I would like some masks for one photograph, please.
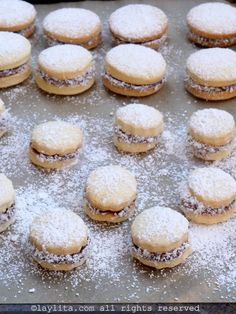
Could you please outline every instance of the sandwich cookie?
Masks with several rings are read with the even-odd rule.
[[[157,269],[167,268],[171,268],[183,263],[192,252],[192,250],[188,241],[188,228],[189,224],[186,218],[181,214],[176,211],[166,207],[155,206],[144,211],[136,217],[131,227],[131,232],[133,245],[131,250],[132,256],[145,265],[153,267]]]
[[[187,16],[187,23],[189,30],[188,36],[191,41],[198,45],[205,47],[227,47],[236,44],[236,8],[230,5],[222,3],[216,2],[211,3],[204,3],[199,5],[195,7],[190,10]]]
[[[95,69],[91,53],[83,47],[72,45],[59,45],[57,46],[51,47],[44,50],[40,53],[38,60],[38,68],[36,72],[35,79],[38,86],[43,90],[49,93],[60,95],[73,95],[81,93],[89,89],[94,84],[95,78]]]
[[[137,184],[134,175],[129,171],[119,166],[110,165],[112,166],[108,166],[100,167],[90,173],[89,178],[88,176],[85,192],[85,213],[92,219],[99,221],[114,223],[119,223],[129,218],[133,213],[135,206],[135,201],[137,193]]]
[[[7,132],[8,128],[8,113],[6,109],[5,108],[3,101],[0,98],[0,137],[1,137]]]
[[[184,189],[181,196],[181,208],[187,218],[196,223],[205,224],[213,224],[225,221],[232,217],[234,215],[236,204],[235,200],[236,198],[236,182],[233,177],[219,168],[210,167],[193,170],[188,179],[187,185]]]
[[[194,53],[188,58],[186,67],[187,72],[187,76],[185,80],[185,86],[188,92],[197,97],[207,100],[224,100],[232,98],[236,96],[236,52],[230,49],[224,48],[210,48],[208,49],[200,50]]]
[[[17,33],[25,37],[30,37],[34,33],[35,29],[35,25],[36,11],[33,5],[27,2],[18,0],[0,0],[0,31],[4,31],[13,32]]]
[[[164,43],[167,38],[168,19],[164,12],[158,8],[150,5],[134,4],[124,6],[118,9],[112,13],[109,19],[109,25],[110,31],[112,35],[113,41],[118,44],[130,43],[139,44],[152,48],[157,49]]]
[[[138,153],[145,152],[155,147],[158,143],[160,139],[161,134],[164,128],[163,115],[159,111],[152,107],[146,105],[140,104],[129,104],[129,105],[119,108],[116,113],[114,133],[114,143],[117,148],[122,151],[130,153]]]
[[[8,228],[15,220],[15,193],[12,182],[3,174],[0,174],[0,232],[2,232]]]
[[[193,154],[197,157],[204,160],[219,160],[224,158],[230,155],[233,149],[233,144],[235,137],[235,124],[234,117],[229,113],[223,110],[215,109],[205,109],[197,111],[191,116],[189,126],[188,144]]]
[[[101,37],[101,22],[98,16],[93,12],[89,10],[78,8],[63,8],[52,12],[48,14],[45,18],[43,22],[43,28],[44,34],[49,46],[61,44],[71,44],[80,45],[85,48],[90,49],[95,48],[99,44]]]
[[[83,142],[83,135],[81,130],[79,127],[63,121],[51,121],[39,125],[33,130],[31,140],[29,151],[29,157],[32,162],[37,166],[49,169],[59,169],[74,165],[78,160],[78,155]]]
[[[24,37],[18,34],[13,33],[9,32],[0,32],[0,88],[3,88],[19,84],[28,78],[31,73],[31,67],[30,63],[31,53],[31,46],[29,41]]]
[[[88,229],[83,220],[77,215],[71,211],[59,209],[54,209],[34,219],[30,227],[29,240],[29,251],[34,260],[44,268],[49,270],[60,271],[69,271],[80,266],[85,262],[88,248]]]
[[[122,95],[140,97],[153,94],[160,90],[165,80],[166,63],[161,54],[152,49],[140,45],[130,44],[124,44],[113,48],[108,52],[105,58],[105,73],[103,76],[103,83],[105,87],[114,92]]]

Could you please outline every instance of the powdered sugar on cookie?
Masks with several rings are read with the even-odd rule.
[[[187,63],[187,70],[190,76],[194,75],[204,82],[213,81],[215,82],[214,86],[217,86],[217,83],[224,83],[224,85],[231,85],[236,82],[236,52],[230,49],[224,48],[210,48],[206,49],[200,50],[194,53],[188,58]]]
[[[160,35],[164,32],[167,27],[168,20],[164,12],[158,8],[148,5],[140,5],[136,4],[134,5],[129,5],[122,7],[117,10],[111,15],[109,20],[111,31],[115,34],[125,39],[135,40],[139,40],[146,37],[146,38],[153,39],[151,38]]]
[[[232,6],[222,3],[214,2],[212,3],[205,3],[197,6],[191,9],[187,16],[187,21],[190,26],[199,30],[206,33],[217,35],[221,35],[236,34],[236,8]]]
[[[190,175],[188,181],[188,185],[191,190],[194,194],[199,196],[206,201],[213,202],[229,201],[230,202],[235,198],[236,194],[236,182],[231,175],[218,168],[212,167],[207,167],[209,168],[203,167],[205,168],[199,168],[193,171]]]
[[[211,108],[209,109],[205,109],[194,112],[190,119],[189,127],[193,132],[198,134],[201,136],[205,136],[215,139],[213,138],[223,137],[228,135],[234,131],[235,125],[233,116],[229,113],[223,110],[215,109]]]

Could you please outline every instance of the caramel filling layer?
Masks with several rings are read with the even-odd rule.
[[[77,158],[79,152],[79,148],[76,152],[69,154],[67,154],[63,156],[55,154],[56,155],[47,155],[39,152],[34,148],[30,145],[31,150],[37,155],[37,159],[41,161],[42,162],[47,162],[52,163],[58,161],[64,161],[72,159]]]
[[[27,69],[28,65],[29,67],[28,63],[26,63],[24,64],[12,69],[1,70],[0,73],[0,78],[9,77],[7,76],[15,75],[22,72]]]
[[[118,140],[129,144],[150,144],[155,143],[155,144],[159,141],[160,137],[160,136],[147,137],[137,136],[129,134],[128,134],[123,131],[117,126],[115,126],[114,132]]]
[[[68,42],[64,42],[56,39],[47,35],[44,35],[45,38],[47,42],[48,46],[52,46],[64,44],[74,44],[72,40]],[[84,45],[89,47],[93,47],[97,42],[100,38],[101,34],[100,32],[99,34],[91,38],[86,42],[82,42],[77,45],[79,45],[83,46]]]
[[[139,91],[144,91],[152,89],[159,90],[163,84],[165,80],[164,77],[162,80],[152,84],[137,85],[124,82],[113,77],[110,74],[106,73],[104,75],[103,73],[103,78],[107,79],[112,85],[117,86],[124,89]]]
[[[225,213],[229,210],[233,209],[235,206],[236,202],[235,200],[228,205],[223,207],[217,208],[213,208],[209,206],[204,205],[202,202],[200,202],[194,197],[190,193],[187,188],[186,188],[181,197],[181,206],[186,210],[196,215],[208,215],[212,216]]]
[[[209,46],[207,45],[218,47],[216,46],[223,45],[232,45],[236,43],[236,37],[226,38],[217,39],[204,37],[205,36],[201,36],[190,31],[188,34],[188,36],[190,40],[195,42],[200,45],[205,46]]]
[[[90,202],[87,199],[86,202],[87,207],[88,205],[89,210],[95,214],[107,216],[105,215],[111,215],[111,214],[115,217],[123,217],[127,215],[131,209],[133,209],[135,205],[135,200],[128,206],[121,210],[116,212],[110,210],[104,211],[102,211],[92,206]]]
[[[190,246],[191,245],[187,242],[184,242],[181,246],[173,250],[167,252],[159,253],[150,252],[147,250],[142,249],[134,244],[133,245],[131,249],[134,254],[144,259],[156,262],[169,262],[181,256]]]
[[[120,44],[128,44],[130,43],[137,44],[145,46],[155,45],[160,46],[165,42],[167,38],[167,34],[164,34],[159,38],[153,40],[142,42],[135,42],[131,40],[126,40],[112,34],[112,38],[115,43],[119,45]]]
[[[198,91],[203,92],[211,93],[215,93],[230,92],[228,93],[235,92],[236,90],[236,86],[235,84],[227,86],[217,87],[211,86],[207,86],[196,83],[193,79],[188,76],[187,78],[186,76],[185,82],[186,86],[188,86]]]
[[[201,143],[197,141],[190,135],[188,135],[187,142],[187,143],[191,149],[194,154],[201,157],[201,156],[204,157],[209,154],[213,154],[215,153],[228,151],[231,148],[233,140],[230,142],[224,145],[218,146],[213,146],[206,144]]]
[[[26,36],[24,35],[28,34],[28,32],[33,32],[35,28],[35,26],[34,21],[33,23],[29,25],[29,26],[21,30],[16,32],[17,33],[23,36]]]
[[[87,245],[81,249],[81,251],[77,253],[65,255],[57,255],[49,253],[46,251],[40,251],[35,248],[30,242],[29,244],[29,250],[31,255],[36,261],[45,262],[51,264],[75,264],[80,262],[81,261],[86,258],[87,252]]]

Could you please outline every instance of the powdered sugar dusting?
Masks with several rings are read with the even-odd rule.
[[[111,14],[109,21],[111,30],[115,35],[121,36],[121,38],[128,40],[141,40],[146,37],[153,39],[152,36],[160,36],[167,26],[167,18],[164,12],[158,8],[150,5],[135,4],[133,5],[128,5],[120,8]],[[140,20],[143,23],[139,23]]]
[[[30,23],[31,22],[35,19],[36,13],[34,6],[27,2],[26,1],[14,0],[8,1],[10,0],[1,0],[0,3],[0,28],[3,27],[11,27],[18,26],[23,24],[23,25],[28,22]]]
[[[48,32],[56,35],[63,36],[71,38],[81,38],[83,41],[83,37],[87,38],[87,36],[92,35],[95,31],[97,34],[100,29],[100,25],[101,23],[99,17],[93,12],[89,10],[78,8],[64,8],[52,12],[47,15],[43,22],[43,28]]]
[[[231,85],[236,79],[236,52],[230,49],[226,48],[210,48],[208,49],[203,49],[196,52],[191,55],[187,60],[187,71],[191,77],[191,74],[196,76],[200,79],[206,82],[209,81],[213,81],[217,84],[222,84],[218,86]]]
[[[195,195],[199,196],[207,202],[208,201],[212,202],[216,201],[220,201],[224,202],[228,200],[231,202],[236,195],[236,182],[232,176],[222,170],[218,168],[212,167],[206,168],[200,168],[195,170],[191,173],[188,181],[188,185]]]
[[[212,109],[205,109],[197,111],[191,116],[189,126],[191,130],[201,136],[206,136],[214,139],[214,138],[227,136],[234,131],[235,126],[234,117],[229,113],[223,110],[216,109],[210,108]]]
[[[236,8],[228,4],[216,2],[211,3],[204,3],[197,6],[191,9],[187,16],[187,20],[189,25],[197,29],[206,33],[212,34],[223,35],[234,34],[236,31]]]

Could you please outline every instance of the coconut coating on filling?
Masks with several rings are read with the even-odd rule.
[[[155,88],[156,90],[160,89],[163,84],[165,80],[164,77],[162,80],[152,84],[137,85],[124,82],[113,77],[110,74],[106,73],[104,75],[103,73],[103,78],[107,79],[112,85],[120,87],[126,89],[139,91],[143,91]]]
[[[128,206],[123,209],[119,211],[109,211],[111,210],[103,211],[98,209],[92,206],[90,202],[87,199],[86,202],[86,206],[88,206],[89,210],[95,214],[101,215],[105,215],[103,216],[110,214],[108,215],[112,214],[115,217],[122,217],[126,216],[129,212],[135,205],[135,200]]]
[[[35,27],[35,24],[33,23],[31,24],[27,27],[21,30],[16,32],[17,33],[23,36],[29,32],[30,32],[30,33],[34,31]]]
[[[132,42],[134,44],[137,44],[145,46],[154,45],[160,46],[165,42],[167,38],[167,34],[165,34],[159,38],[152,40],[144,42]],[[131,41],[126,40],[118,37],[113,34],[112,37],[113,41],[117,44],[127,44],[131,43]]]
[[[73,153],[67,154],[63,156],[57,154],[55,155],[48,155],[38,152],[34,147],[33,149],[32,144],[30,144],[30,147],[33,152],[37,155],[37,159],[43,162],[47,162],[52,163],[56,161],[64,161],[76,158],[78,157],[79,149],[75,152]]]
[[[37,69],[37,72],[43,80],[50,84],[54,85],[58,87],[62,87],[73,86],[78,85],[85,86],[94,78],[95,74],[95,68],[93,64],[91,67],[84,75],[76,77],[73,79],[61,80],[53,78],[49,76],[46,73],[39,69]]]
[[[50,264],[74,264],[78,263],[86,258],[88,245],[84,246],[81,250],[80,252],[66,255],[58,255],[52,254],[46,251],[42,251],[38,250],[30,243],[29,244],[29,251],[31,255],[36,261],[49,263]]]
[[[0,214],[0,224],[4,224],[15,216],[15,204],[13,204],[8,208],[7,208],[5,212]]]
[[[230,92],[228,93],[235,92],[236,90],[236,84],[225,86],[218,87],[208,86],[203,85],[196,83],[193,79],[188,76],[187,78],[186,76],[185,82],[186,86],[188,86],[192,88],[201,92],[214,93],[215,93]]]
[[[59,45],[70,44],[74,44],[73,41],[73,40],[66,42],[61,41],[54,38],[47,36],[49,35],[44,35],[45,38],[47,42],[48,46],[53,47],[51,46]],[[82,46],[84,45],[89,47],[93,47],[95,43],[96,43],[98,39],[100,39],[101,34],[99,34],[91,38],[86,42],[82,42],[77,44]]]
[[[190,31],[188,34],[189,39],[194,42],[202,46],[215,46],[213,47],[222,46],[227,46],[234,45],[236,42],[236,37],[226,38],[217,39],[213,38],[209,38],[202,36],[201,36]]]
[[[209,154],[213,154],[215,153],[227,151],[231,148],[233,141],[233,140],[228,143],[224,145],[218,146],[212,146],[207,144],[201,143],[197,141],[190,135],[188,135],[187,142],[187,143],[194,153],[200,156],[204,157]]]
[[[148,250],[142,249],[134,244],[133,245],[131,249],[134,254],[143,258],[144,259],[157,262],[169,262],[180,257],[190,246],[191,245],[187,242],[184,242],[181,246],[170,251],[161,253],[149,252]]]
[[[226,211],[230,210],[235,207],[236,202],[235,200],[229,204],[229,205],[218,208],[213,208],[209,206],[204,205],[202,202],[200,202],[194,197],[190,193],[187,188],[186,188],[181,197],[181,206],[186,210],[196,215],[209,215],[213,216],[219,214],[225,213]]]
[[[147,137],[139,136],[128,134],[123,131],[117,126],[115,126],[114,132],[118,140],[129,144],[147,144],[156,143],[159,141],[160,137],[160,135],[158,136]]]
[[[1,70],[0,73],[0,78],[5,77],[12,76],[10,75],[15,75],[24,71],[29,65],[30,64],[26,63],[24,64],[12,69]]]

